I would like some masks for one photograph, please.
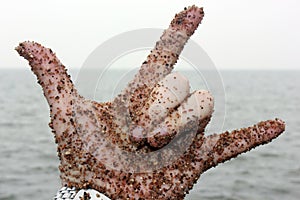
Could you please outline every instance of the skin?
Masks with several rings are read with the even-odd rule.
[[[134,78],[118,96],[110,102],[100,103],[85,99],[78,94],[65,68],[50,49],[46,48],[35,42],[22,42],[16,49],[20,55],[27,59],[42,88],[50,108],[51,121],[49,124],[54,134],[60,160],[59,168],[61,175],[62,185],[79,188],[90,188],[95,189],[112,199],[183,199],[199,178],[202,173],[211,168],[255,147],[269,142],[280,135],[286,129],[283,121],[278,119],[261,122],[250,127],[208,136],[204,135],[205,126],[208,124],[213,111],[213,98],[208,91],[195,91],[191,93],[185,87],[181,88],[174,101],[169,98],[172,94],[167,92],[173,87],[173,81],[169,82],[170,74],[187,40],[194,32],[204,16],[203,9],[192,6],[177,14],[152,51]],[[174,83],[188,83],[185,78],[177,74],[173,74]],[[151,114],[158,101],[163,103],[163,112]]]

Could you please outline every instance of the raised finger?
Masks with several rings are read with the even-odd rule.
[[[206,152],[210,152],[207,160],[209,160],[203,170],[204,171],[219,164],[231,159],[260,145],[265,144],[270,142],[281,134],[285,129],[285,123],[279,119],[275,119],[261,122],[251,127],[241,129],[230,132],[226,132],[221,134],[217,134],[211,135],[206,137],[204,141],[202,150]]]
[[[178,14],[175,17],[172,21],[168,29],[166,29],[160,39],[156,44],[154,48],[149,55],[146,60],[142,65],[140,69],[133,79],[116,99],[117,103],[118,102],[122,101],[127,108],[131,104],[135,104],[130,108],[139,108],[143,107],[143,103],[147,100],[154,86],[167,75],[172,71],[173,67],[177,60],[185,44],[189,38],[197,28],[202,19],[204,15],[203,9],[195,6],[191,6]]]
[[[280,135],[285,130],[285,125],[283,121],[277,119],[275,120],[270,120],[263,122],[261,122],[251,127],[246,128],[233,131],[231,133],[227,132],[218,135],[218,134],[205,137],[200,137],[201,139],[194,141],[187,152],[183,155],[177,161],[165,168],[161,173],[170,178],[171,182],[176,182],[179,184],[167,185],[171,188],[163,194],[165,195],[174,196],[175,191],[179,198],[183,198],[188,190],[190,190],[197,181],[202,173],[208,169],[214,167],[218,164],[226,161],[259,145],[267,143]],[[200,133],[197,135],[201,135],[204,133]]]

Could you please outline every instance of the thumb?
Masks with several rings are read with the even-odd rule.
[[[60,136],[64,130],[70,127],[70,118],[72,115],[73,106],[78,95],[70,78],[65,68],[54,54],[51,49],[46,48],[39,44],[34,42],[26,42],[20,43],[16,50],[21,56],[28,60],[32,70],[37,77],[39,83],[43,89],[44,95],[50,107],[51,122],[50,125],[55,131],[56,136]]]

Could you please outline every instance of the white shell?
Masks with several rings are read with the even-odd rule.
[[[83,198],[84,194],[84,193],[88,193],[91,198],[89,199],[94,200],[112,200],[110,199],[106,196],[103,194],[98,192],[98,191],[91,189],[86,189],[88,190],[82,189],[76,194],[76,195],[74,199],[75,200],[81,200]]]

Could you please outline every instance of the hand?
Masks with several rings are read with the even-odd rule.
[[[27,59],[38,79],[50,107],[51,126],[58,146],[58,151],[62,184],[70,187],[83,188],[93,188],[103,193],[112,199],[183,199],[203,172],[217,165],[257,146],[269,142],[283,132],[285,127],[284,122],[278,119],[261,122],[251,127],[209,136],[204,136],[204,130],[209,121],[213,111],[213,98],[208,91],[197,91],[190,93],[187,79],[177,73],[171,73],[175,63],[186,42],[196,29],[204,16],[203,9],[192,6],[176,15],[170,26],[163,34],[135,77],[121,93],[110,102],[100,103],[85,99],[78,94],[65,68],[56,57],[52,51],[34,42],[23,42],[16,49],[20,55]]]

